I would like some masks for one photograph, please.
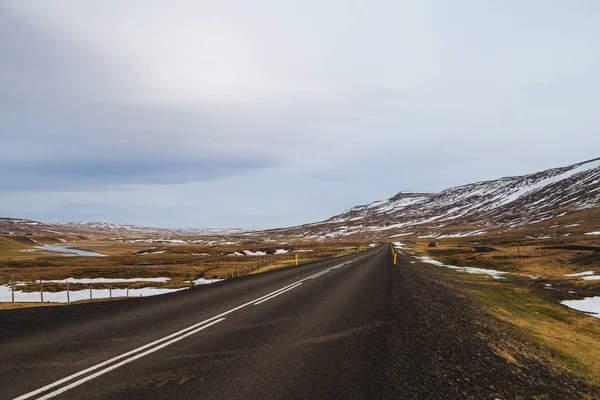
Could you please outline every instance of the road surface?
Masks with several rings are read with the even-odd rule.
[[[398,265],[393,265],[389,245],[371,251],[266,273],[242,277],[166,295],[145,298],[57,307],[45,307],[0,311],[0,399],[323,399],[529,398],[536,395],[571,397],[577,388],[538,365],[515,366],[496,354],[482,334],[482,322],[471,301],[442,283],[434,267],[415,264],[409,257],[399,256]]]

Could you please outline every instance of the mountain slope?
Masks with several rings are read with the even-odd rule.
[[[245,228],[206,228],[202,229],[188,228],[175,228],[171,229],[165,228],[144,227],[133,225],[128,225],[114,224],[102,222],[76,222],[54,223],[46,223],[24,219],[10,218],[4,218],[0,217],[0,232],[4,234],[43,234],[90,235],[145,236],[151,235],[166,236],[224,236],[241,234],[253,230]]]
[[[352,208],[325,221],[271,232],[289,235],[327,237],[347,236],[354,234],[368,234],[374,236],[417,235],[428,237],[470,236],[497,230],[516,230],[545,221],[554,221],[558,218],[574,217],[585,210],[596,211],[600,206],[600,158],[564,167],[551,169],[523,176],[508,177],[450,188],[437,194],[425,193],[401,192],[390,199]]]

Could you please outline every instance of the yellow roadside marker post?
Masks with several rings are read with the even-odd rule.
[[[298,260],[298,256],[296,253],[295,258],[295,265],[298,266],[299,264]]]
[[[397,263],[397,255],[398,254],[394,253],[394,265],[398,264]]]

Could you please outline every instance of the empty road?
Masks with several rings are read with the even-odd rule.
[[[390,249],[387,245],[368,252],[230,280],[162,296],[67,306],[0,311],[0,399],[311,399],[528,398],[535,395],[547,395],[549,399],[570,396],[577,390],[539,365],[515,366],[496,354],[485,337],[485,324],[471,300],[443,283],[435,267],[415,264],[410,257],[400,256],[397,265],[393,265]]]

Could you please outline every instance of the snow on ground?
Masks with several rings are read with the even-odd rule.
[[[244,254],[237,251],[236,252],[228,254],[228,256],[243,256]]]
[[[198,285],[209,284],[221,281],[223,279],[210,279],[201,278],[191,281],[195,286]]]
[[[165,250],[160,250],[162,251],[145,252],[139,253],[137,254],[138,256],[154,254],[162,254],[168,252]]]
[[[130,239],[125,239],[119,238],[113,237],[115,238],[109,238],[109,240],[118,240],[122,241],[126,243],[147,243],[170,244],[192,244],[215,245],[236,245],[240,242],[229,241],[213,240],[205,240],[201,239],[193,240],[173,239],[169,238],[152,238]]]
[[[297,249],[299,250],[294,250],[294,252],[312,252],[315,250],[309,249]]]
[[[394,247],[400,249],[404,248],[404,244],[403,246],[402,242],[393,242]]]
[[[583,235],[600,235],[600,231],[597,231],[593,232],[586,233]]]
[[[157,278],[117,278],[113,279],[107,278],[83,278],[81,279],[69,278],[62,280],[49,280],[43,282],[50,283],[78,283],[85,284],[108,283],[147,282],[164,283],[170,280],[170,278],[162,277]],[[187,289],[187,287],[179,288],[159,288],[145,287],[147,288],[123,289],[112,289],[112,297],[144,297],[165,294]],[[39,291],[33,292],[24,292],[20,290],[15,290],[15,302],[40,302],[41,296]],[[43,295],[44,302],[50,302],[67,303],[67,291],[61,291],[59,292],[44,292]],[[76,290],[69,290],[69,297],[71,302],[90,299],[90,289]],[[0,285],[0,302],[8,302],[12,301],[11,285]],[[91,295],[92,299],[111,298],[111,290],[107,289],[91,289]],[[186,283],[194,283],[194,286],[198,285],[209,284],[221,281],[221,279],[210,279],[200,278]],[[24,283],[20,282],[16,285],[20,286]]]
[[[453,238],[460,238],[472,236],[482,235],[486,233],[486,231],[484,230],[476,230],[478,231],[461,232],[453,234],[443,234],[436,237],[435,236],[436,239]]]
[[[541,276],[537,275],[524,274],[520,274],[522,275],[530,278],[536,280],[541,278]]]
[[[291,250],[287,249],[277,249],[275,252],[275,254],[285,254],[289,252]]]
[[[167,277],[158,277],[154,278],[68,278],[60,280],[45,280],[42,282],[49,283],[67,283],[65,282],[74,283],[86,284],[107,283],[118,283],[141,282],[154,282],[163,283],[167,282],[171,279]]]
[[[590,275],[594,275],[595,272],[593,271],[585,271],[583,272],[571,274],[567,274],[564,276],[573,277],[578,277]]]
[[[132,243],[161,243],[180,244],[186,244],[189,242],[179,239],[127,239],[129,240],[125,240],[125,242]]]
[[[504,279],[503,275],[508,273],[506,272],[494,270],[470,267],[462,267],[447,265],[439,261],[432,259],[429,257],[415,257],[423,262],[431,264],[456,270],[467,273],[474,274],[481,274],[488,275],[495,279]]]
[[[597,318],[600,318],[600,296],[593,297],[587,297],[581,300],[569,300],[561,301],[561,304],[573,309],[584,312],[588,313]]]
[[[243,253],[248,256],[263,256],[267,255],[267,253],[262,251],[256,250],[258,251],[243,250]]]
[[[582,278],[582,279],[587,281],[590,280],[600,280],[600,275],[594,275],[590,276],[587,276]]]
[[[431,233],[427,235],[418,236],[418,238],[433,239],[456,238],[460,238],[472,236],[482,235],[486,233],[486,231],[484,230],[477,230],[475,231],[459,232],[451,234]]]
[[[112,296],[113,298],[120,297],[144,297],[169,293],[185,289],[185,288],[170,289],[166,288],[139,288],[137,289],[112,289]],[[39,292],[23,292],[19,290],[15,290],[15,302],[40,302],[41,297]],[[65,290],[60,292],[43,292],[44,302],[52,302],[67,303],[67,294]],[[69,291],[70,302],[90,299],[90,291],[87,289],[75,291]],[[11,302],[11,290],[10,286],[0,285],[0,302]],[[108,298],[111,297],[111,293],[109,289],[92,289],[92,299]]]

